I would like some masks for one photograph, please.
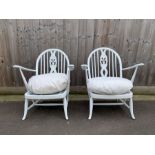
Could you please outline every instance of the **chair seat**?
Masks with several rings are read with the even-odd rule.
[[[66,74],[62,73],[47,73],[49,74],[44,74],[33,76],[29,79],[28,86],[29,91],[33,93],[34,94],[44,95],[45,94],[52,94],[60,92],[66,89],[67,87],[68,82],[68,78]]]
[[[130,91],[133,87],[133,83],[129,80],[124,78],[116,77],[95,77],[97,78],[92,78],[88,80],[88,82],[87,86],[89,91],[97,94],[110,95],[119,95],[129,93]]]
[[[26,92],[25,94],[25,98],[33,100],[45,100],[58,99],[62,99],[67,95],[67,91],[64,90],[64,91],[58,93],[50,94],[34,94],[30,92]]]

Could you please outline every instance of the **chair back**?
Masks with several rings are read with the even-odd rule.
[[[63,73],[67,74],[68,73],[67,70],[67,66],[69,65],[69,61],[68,57],[62,50],[58,49],[48,49],[44,51],[38,56],[36,63],[36,75],[50,73]]]
[[[122,77],[122,64],[121,59],[118,53],[112,49],[110,48],[104,47],[100,47],[102,48],[98,48],[94,50],[93,50],[89,56],[87,61],[88,69],[89,78],[100,77]]]

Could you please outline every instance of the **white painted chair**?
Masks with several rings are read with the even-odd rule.
[[[36,63],[36,68],[35,70],[26,68],[21,66],[15,65],[12,67],[17,68],[18,68],[20,72],[27,91],[24,96],[25,96],[24,114],[22,120],[25,120],[27,115],[28,110],[35,106],[63,106],[64,108],[64,112],[66,120],[68,120],[68,115],[67,110],[69,98],[70,78],[70,71],[74,69],[74,65],[70,65],[68,57],[62,50],[58,49],[48,49],[44,51],[38,56]],[[23,71],[28,71],[33,72],[37,75],[48,75],[46,74],[50,73],[50,75],[54,73],[64,73],[68,78],[68,82],[67,87],[63,91],[52,94],[35,94],[29,91],[29,87],[25,77],[23,73]],[[63,104],[59,103],[41,103],[42,101],[47,100],[56,100],[56,99],[60,100],[61,99],[63,100]],[[29,101],[32,101],[32,103],[29,107]]]
[[[132,119],[136,119],[135,118],[133,110],[133,94],[131,90],[128,91],[124,93],[120,92],[123,91],[124,87],[130,87],[131,89],[131,86],[134,81],[137,71],[138,67],[144,65],[143,63],[137,64],[133,66],[125,68],[122,68],[122,64],[121,59],[117,52],[110,48],[105,47],[101,47],[96,49],[91,52],[89,56],[86,64],[81,65],[81,69],[85,70],[86,78],[87,88],[89,99],[89,115],[88,119],[92,119],[93,105],[125,105],[130,111]],[[135,69],[133,74],[131,80],[128,80],[122,77],[122,75],[123,71],[128,70],[130,69]],[[97,103],[93,102],[96,100],[114,100],[118,101],[114,103]],[[101,94],[98,89],[102,89],[103,91]],[[117,85],[118,90],[114,90],[116,89],[115,85]],[[122,83],[126,85],[121,87]],[[111,83],[108,82],[111,80]],[[98,82],[96,82],[97,80],[98,78]],[[121,90],[119,90],[119,86]]]

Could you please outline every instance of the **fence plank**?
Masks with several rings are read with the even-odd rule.
[[[127,19],[123,20],[115,19],[98,19],[58,19],[60,20],[52,19],[47,19],[27,20],[21,19],[13,20],[7,20],[1,19],[0,22],[0,75],[1,79],[0,82],[0,86],[23,86],[22,80],[18,72],[12,69],[12,64],[18,64],[26,67],[35,68],[35,63],[36,59],[40,53],[44,50],[48,48],[59,48],[65,51],[69,58],[71,63],[75,64],[75,70],[71,74],[71,85],[85,85],[85,77],[84,73],[81,69],[80,65],[86,62],[88,56],[91,51],[95,48],[103,46],[107,46],[115,49],[120,55],[122,59],[123,66],[127,67],[128,66],[136,63],[143,62],[146,64],[138,73],[135,83],[137,85],[155,85],[155,70],[153,66],[155,65],[155,20],[148,19],[142,20],[131,20]],[[127,72],[124,76],[130,77],[131,73]],[[26,73],[26,77],[29,78],[32,74]]]

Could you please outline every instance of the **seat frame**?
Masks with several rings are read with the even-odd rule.
[[[27,116],[28,111],[35,106],[63,106],[64,109],[65,119],[68,120],[68,110],[67,112],[69,98],[70,82],[70,71],[74,70],[74,65],[69,63],[69,61],[68,57],[62,50],[58,49],[48,49],[44,51],[38,56],[36,63],[36,69],[31,69],[16,65],[12,66],[15,68],[18,68],[20,72],[27,91],[24,96],[25,100],[24,109],[24,113],[22,119],[23,120],[25,120]],[[25,76],[24,75],[23,71],[25,71],[34,72],[36,75],[50,73],[52,74],[53,73],[59,72],[67,74],[68,78],[68,83],[67,87],[64,91],[53,94],[43,95],[39,95],[31,93],[28,88],[28,83]],[[62,103],[42,103],[42,101],[46,101],[49,100],[61,100],[64,102]],[[29,105],[29,103],[31,100],[33,104]],[[59,62],[61,62],[61,65],[59,65]],[[57,53],[57,56],[54,54]],[[40,70],[39,68],[40,66]]]
[[[110,48],[106,47],[101,47],[92,51],[89,56],[87,62],[87,64],[82,64],[81,67],[85,72],[86,79],[86,83],[88,84],[88,80],[92,79],[90,78],[99,77],[122,77],[123,71],[127,70],[134,69],[133,75],[132,76],[131,80],[133,83],[137,72],[138,67],[144,65],[143,63],[137,64],[126,68],[122,68],[122,64],[121,59],[117,52]],[[129,109],[131,116],[132,119],[135,119],[133,108],[133,94],[131,90],[129,93],[117,95],[109,95],[97,94],[90,91],[87,85],[87,88],[89,99],[89,115],[88,119],[90,119],[92,118],[93,108],[94,105],[104,105],[108,106],[115,105],[124,105]],[[114,103],[96,103],[94,102],[98,100],[115,100],[118,102]],[[99,72],[99,67],[96,67],[97,64],[101,67],[102,71],[100,69],[100,73],[97,75],[96,71],[97,68]],[[110,74],[110,70],[109,72],[110,67],[108,68],[107,63],[111,64],[111,69],[112,75],[109,76],[108,74]],[[111,59],[110,57],[109,59],[110,55],[107,56],[107,52],[109,54],[111,51]],[[119,65],[115,65],[116,59],[118,64]],[[101,52],[100,58],[98,52]],[[119,69],[119,75],[117,76],[116,75],[118,72]],[[115,70],[117,70],[117,73],[114,74]],[[94,72],[93,70],[94,68]]]

